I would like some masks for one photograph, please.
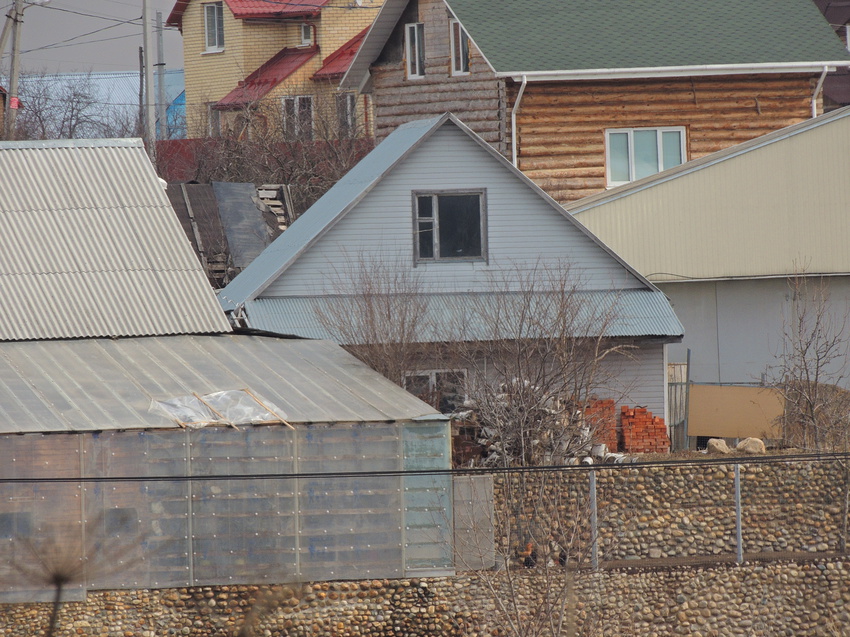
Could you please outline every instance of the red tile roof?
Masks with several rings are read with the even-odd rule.
[[[321,8],[330,0],[223,0],[237,19],[261,18],[288,18],[311,17],[319,15]],[[166,22],[167,25],[182,28],[182,17],[191,0],[177,0]]]
[[[227,110],[238,109],[261,99],[271,90],[318,53],[318,47],[314,46],[307,48],[284,48],[252,73],[234,89],[213,107],[218,110]]]
[[[313,75],[313,79],[335,79],[340,77],[347,71],[357,52],[369,28],[369,26],[362,31],[331,54],[323,62],[323,66]]]

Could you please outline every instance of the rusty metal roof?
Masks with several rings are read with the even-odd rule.
[[[231,331],[139,139],[11,142],[0,142],[0,341],[69,338],[134,336],[226,332]]]

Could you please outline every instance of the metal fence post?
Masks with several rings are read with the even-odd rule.
[[[738,564],[743,564],[743,548],[742,525],[741,487],[740,480],[740,466],[737,462],[734,466],[735,513],[736,527],[736,560]]]
[[[594,470],[589,470],[589,491],[591,522],[591,560],[592,568],[595,572],[599,569],[598,548],[598,529],[597,508],[596,485],[596,476]]]

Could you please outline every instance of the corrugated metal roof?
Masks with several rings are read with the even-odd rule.
[[[803,269],[812,274],[850,274],[850,259],[847,248],[850,243],[850,154],[846,151],[850,134],[850,106],[771,133],[658,174],[578,201],[566,209],[652,281],[784,276]]]
[[[274,18],[294,18],[318,15],[321,9],[330,0],[223,0],[236,18],[244,19],[253,18],[258,19],[263,18],[267,19]],[[182,21],[183,15],[191,0],[177,0],[166,21],[167,26],[177,26],[182,29]]]
[[[850,60],[850,56],[813,3],[808,0],[663,0],[567,0],[447,0],[447,4],[497,73],[595,69],[654,68],[712,65],[772,64]]]
[[[244,81],[240,81],[237,87],[215,104],[214,108],[219,110],[238,109],[257,102],[319,52],[317,46],[306,48],[284,48],[246,77]]]
[[[174,428],[178,425],[155,409],[151,410],[152,402],[193,394],[203,395],[219,391],[246,389],[281,410],[289,423],[315,423],[399,421],[440,417],[433,408],[389,381],[332,343],[245,335],[191,336],[0,343],[0,433],[60,432]]]
[[[0,340],[15,340],[227,332],[231,330],[179,224],[139,139],[15,142],[0,142]]]
[[[525,323],[529,331],[513,336],[517,338],[533,338],[542,336],[534,331],[548,312],[555,319],[558,308],[562,309],[564,297],[541,293],[530,299],[524,294],[489,293],[435,294],[422,295],[425,306],[420,325],[419,342],[447,342],[463,340],[490,340],[494,338],[492,322],[498,311],[504,313],[513,303],[518,311],[537,305],[535,322]],[[614,337],[650,337],[675,338],[682,336],[684,330],[663,293],[653,290],[639,290],[579,292],[567,300],[568,305],[575,302],[582,311],[574,324],[585,326],[591,334],[601,324],[606,324],[605,336]],[[358,301],[353,297],[264,297],[247,302],[245,309],[251,327],[276,333],[335,340],[336,335],[319,316],[333,317],[350,309],[357,315]]]
[[[331,54],[324,59],[322,67],[313,75],[313,79],[334,79],[340,77],[346,72],[355,56],[368,30],[367,27]]]

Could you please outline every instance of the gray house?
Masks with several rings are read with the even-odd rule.
[[[388,322],[401,323],[404,310],[419,302],[426,324],[405,337],[416,343],[451,343],[513,338],[488,334],[480,320],[463,320],[471,305],[490,303],[514,312],[522,295],[535,288],[535,305],[557,290],[546,289],[547,277],[569,265],[569,280],[560,280],[559,286],[574,286],[576,301],[587,314],[604,305],[611,313],[587,329],[633,346],[630,356],[619,356],[602,364],[610,366],[609,385],[597,388],[599,397],[613,397],[619,404],[646,405],[657,417],[665,415],[666,345],[682,337],[682,328],[664,295],[571,217],[558,204],[454,116],[447,114],[401,125],[219,293],[220,301],[236,320],[256,329],[315,338],[332,338],[352,346],[369,339],[351,342],[324,319],[341,303],[355,303],[365,295],[396,294],[405,300]],[[403,370],[419,382],[439,385],[441,378],[464,376],[468,369],[443,370],[427,357],[414,369]],[[379,274],[384,280],[365,282],[365,275]]]
[[[410,475],[410,470],[445,470],[451,466],[447,418],[328,342],[233,333],[139,140],[0,142],[0,602],[49,600],[55,568],[71,568],[66,594],[78,599],[89,589],[162,587],[445,574],[452,572],[452,483],[445,473]]]
[[[700,384],[758,384],[781,350],[783,323],[791,318],[794,299],[787,278],[799,273],[829,284],[834,319],[842,323],[850,300],[850,276],[848,205],[850,198],[850,160],[846,151],[850,133],[850,108],[844,108],[763,136],[659,174],[575,203],[566,209],[666,293],[686,328],[684,341],[670,346],[669,361],[684,364],[690,351],[689,379]]]

